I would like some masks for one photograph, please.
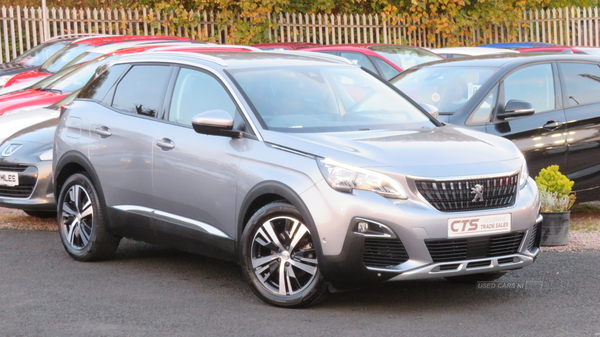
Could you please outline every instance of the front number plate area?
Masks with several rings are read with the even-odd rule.
[[[485,234],[511,232],[511,214],[499,214],[501,215],[482,216],[478,217],[460,218],[448,219],[448,237],[461,237]]]
[[[12,172],[0,171],[0,186],[15,186],[19,185],[18,174],[18,172]]]

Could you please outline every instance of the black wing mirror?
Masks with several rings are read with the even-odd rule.
[[[532,115],[536,112],[531,103],[519,100],[511,100],[506,103],[504,110],[497,114],[497,118],[501,120],[506,120],[504,119],[526,116]]]
[[[233,138],[242,138],[242,132],[232,130],[234,121],[232,116],[224,110],[209,110],[195,115],[192,120],[192,125],[195,131],[202,134],[225,136]]]

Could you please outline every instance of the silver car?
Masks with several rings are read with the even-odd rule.
[[[523,156],[511,141],[464,128],[443,125],[391,85],[336,57],[302,52],[158,53],[125,56],[114,62],[94,80],[90,81],[71,104],[63,109],[55,135],[53,169],[59,216],[59,232],[66,251],[77,261],[108,259],[116,250],[122,236],[238,262],[251,289],[266,303],[283,307],[300,307],[317,303],[332,289],[351,288],[368,283],[442,277],[463,281],[493,280],[509,270],[531,265],[539,252],[539,198],[535,183],[529,177]]]

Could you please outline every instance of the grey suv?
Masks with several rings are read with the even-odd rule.
[[[316,303],[331,289],[352,287],[367,283],[445,277],[451,280],[492,280],[509,270],[531,265],[539,251],[539,196],[534,182],[529,177],[523,156],[509,140],[463,128],[443,125],[392,86],[355,66],[331,56],[301,52],[157,53],[124,56],[99,73],[62,112],[55,136],[53,167],[62,244],[75,260],[86,261],[110,258],[123,236],[238,262],[252,290],[264,301],[281,307],[300,307]]]

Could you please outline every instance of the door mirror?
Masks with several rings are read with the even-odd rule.
[[[498,113],[497,118],[501,120],[518,117],[533,115],[536,112],[531,103],[519,100],[511,100],[506,103],[504,110]]]
[[[438,108],[430,104],[421,102],[418,104],[436,119],[439,117],[439,112]]]
[[[192,125],[195,131],[203,134],[225,136],[235,138],[241,138],[241,132],[232,130],[234,121],[232,116],[224,110],[209,110],[195,115],[192,120]]]

